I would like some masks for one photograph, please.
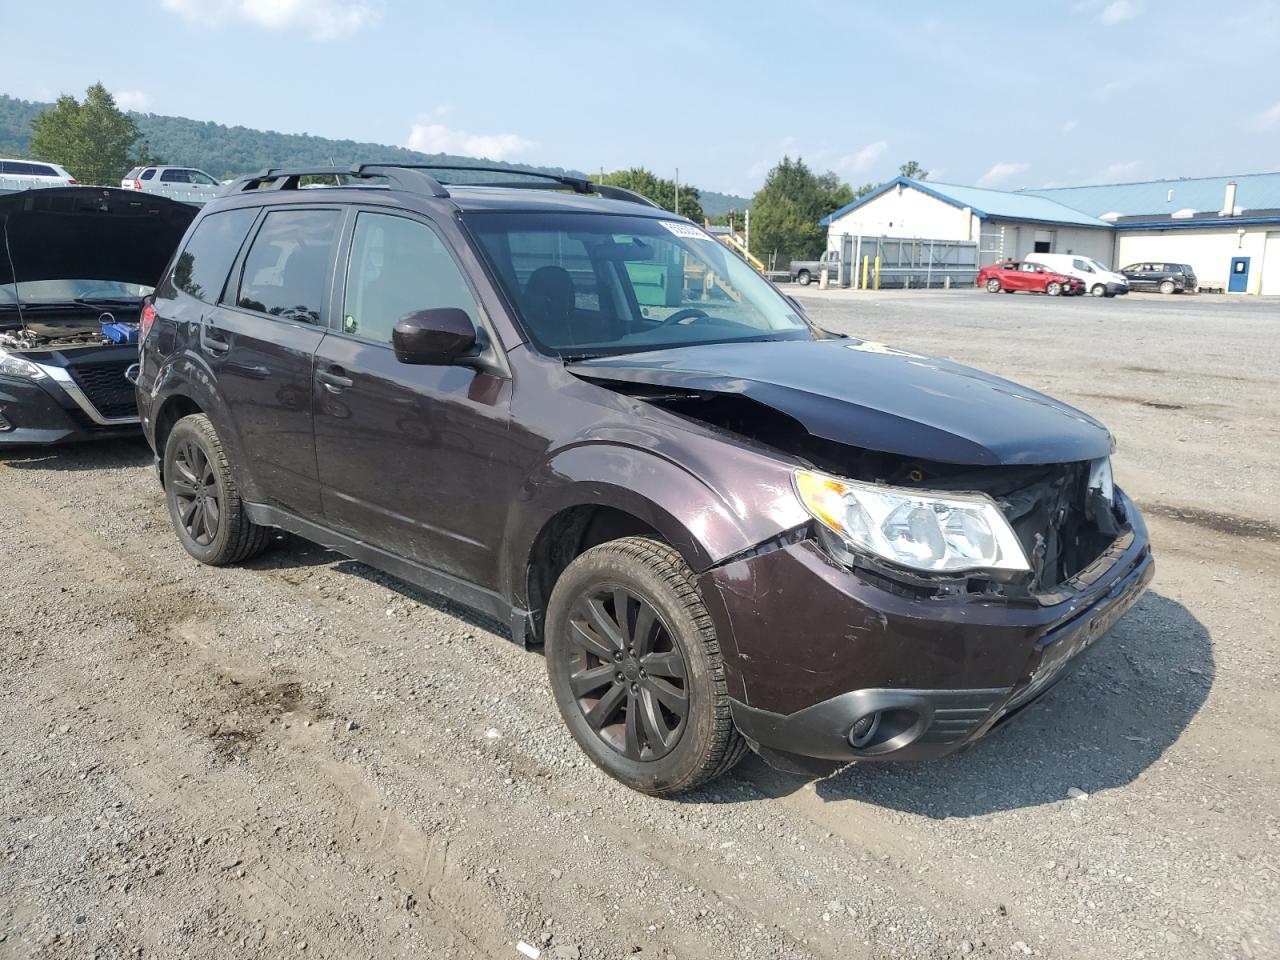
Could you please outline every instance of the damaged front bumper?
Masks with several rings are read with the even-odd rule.
[[[760,755],[783,768],[816,771],[851,760],[922,759],[944,755],[974,741],[1048,690],[1137,600],[1155,572],[1145,527],[1133,503],[1117,490],[1130,525],[1095,562],[1051,594],[1013,600],[984,593],[922,597],[836,564],[815,541],[805,538],[704,572],[700,584],[725,652],[735,724]]]

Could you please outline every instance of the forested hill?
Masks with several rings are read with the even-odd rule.
[[[163,115],[132,112],[132,116],[151,153],[165,162],[199,167],[219,179],[276,166],[344,165],[357,161],[396,161],[410,163],[438,163],[485,164],[482,159],[443,154],[427,154],[396,146],[267,131]],[[50,104],[21,100],[0,94],[0,156],[28,157],[32,119]],[[751,202],[744,198],[702,190],[701,203],[706,216],[713,217],[731,209],[744,210]],[[580,171],[503,162],[504,167],[583,176]]]

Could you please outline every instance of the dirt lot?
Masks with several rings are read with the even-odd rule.
[[[200,568],[176,544],[142,442],[0,454],[0,957],[516,957],[519,940],[553,958],[1280,957],[1280,527],[1280,304],[1204,297],[1069,301],[960,292],[804,295],[818,322],[911,349],[948,355],[1033,385],[1101,416],[1118,434],[1117,478],[1147,511],[1159,564],[1154,588],[1077,672],[1018,721],[962,755],[923,765],[853,767],[816,784],[774,772],[752,757],[730,778],[679,803],[628,793],[587,765],[561,725],[546,687],[542,656],[513,646],[500,628],[292,538],[245,569]]]

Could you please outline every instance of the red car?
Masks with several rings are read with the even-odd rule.
[[[1051,296],[1068,295],[1079,295],[1084,293],[1084,284],[1080,279],[1057,273],[1040,264],[1028,262],[1005,261],[985,267],[977,274],[976,283],[993,293],[1000,292],[1013,293],[1020,290],[1047,294]]]

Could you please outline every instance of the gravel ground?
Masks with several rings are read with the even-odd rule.
[[[561,725],[547,689],[541,655],[511,645],[502,628],[292,537],[246,568],[214,570],[194,563],[177,546],[141,441],[0,454],[0,632],[0,957],[514,957],[521,941],[551,958],[1280,957],[1280,671],[1277,667],[1280,459],[1280,304],[1211,297],[1068,301],[963,291],[865,294],[807,291],[803,298],[817,322],[911,349],[951,356],[1049,391],[1102,417],[1118,434],[1117,478],[1147,512],[1160,568],[1152,590],[1075,673],[1020,719],[963,754],[927,764],[854,766],[816,783],[774,772],[752,756],[729,778],[678,802],[631,794],[588,766]]]

